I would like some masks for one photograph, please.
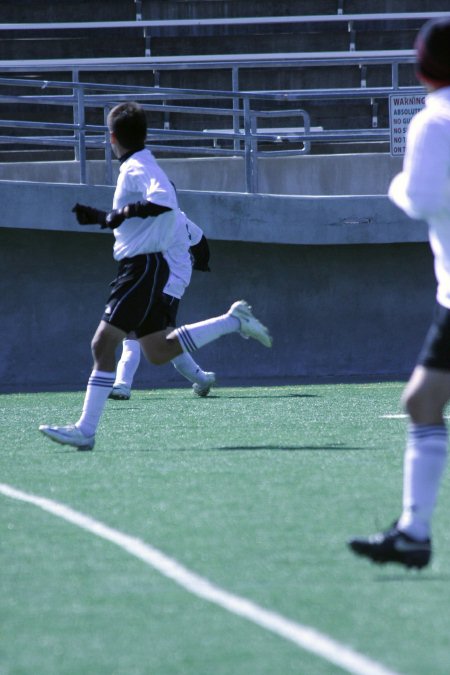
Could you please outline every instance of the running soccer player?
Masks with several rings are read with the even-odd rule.
[[[394,178],[389,189],[389,198],[412,218],[427,220],[429,227],[429,240],[434,257],[437,282],[437,300],[434,319],[413,372],[404,392],[403,399],[410,421],[404,462],[403,485],[403,510],[399,519],[386,531],[364,538],[355,538],[349,541],[350,548],[357,554],[368,558],[377,563],[398,563],[408,567],[422,568],[429,564],[432,555],[431,534],[431,522],[447,458],[447,430],[443,415],[444,409],[450,398],[450,18],[428,21],[419,32],[416,43],[417,57],[417,75],[428,91],[425,108],[415,115],[409,126],[403,171]]]
[[[167,176],[157,164],[151,152],[144,147],[147,131],[145,112],[136,102],[118,104],[110,112],[107,120],[112,148],[121,165],[113,202],[113,210],[107,213],[88,206],[77,204],[73,209],[80,224],[97,224],[113,229],[115,240],[113,254],[119,265],[102,318],[92,340],[93,369],[88,382],[81,418],[74,424],[63,426],[40,425],[39,430],[53,441],[72,446],[80,450],[93,450],[98,425],[107,399],[114,383],[116,366],[115,350],[128,334],[134,332],[147,359],[155,365],[164,364],[183,353],[190,353],[226,334],[238,332],[245,338],[252,338],[269,348],[273,342],[268,331],[254,316],[249,305],[244,301],[236,301],[224,315],[174,329],[178,299],[164,291],[172,271],[164,253],[179,242],[180,220],[185,217],[178,207],[175,191]],[[188,251],[190,242],[186,232],[185,246]]]

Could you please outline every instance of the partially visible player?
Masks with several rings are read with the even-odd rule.
[[[125,338],[122,344],[122,353],[117,365],[115,380],[109,398],[116,400],[130,400],[133,381],[141,360],[141,348],[138,340],[133,338]],[[204,371],[196,361],[187,353],[183,353],[171,360],[172,365],[183,377],[192,383],[192,387],[193,393],[200,397],[207,397],[211,389],[216,382],[216,374],[213,372]]]
[[[272,340],[268,331],[253,315],[250,306],[243,300],[235,302],[225,314],[203,321],[174,329],[178,299],[165,291],[170,274],[174,274],[163,254],[179,242],[180,232],[179,224],[184,215],[179,209],[174,188],[145,145],[147,130],[145,111],[136,103],[122,103],[112,108],[107,119],[112,147],[121,164],[111,212],[107,213],[86,205],[77,204],[74,208],[78,222],[83,225],[97,223],[114,231],[114,257],[119,263],[118,274],[112,284],[108,300],[101,320],[92,341],[93,369],[89,379],[81,417],[75,424],[63,426],[40,425],[40,431],[55,442],[70,445],[80,450],[90,450],[94,447],[97,428],[107,399],[114,383],[116,366],[116,349],[126,336],[134,332],[147,359],[156,366],[166,363],[183,353],[190,353],[224,335],[237,332],[247,338],[251,337],[267,347],[271,346]],[[185,251],[189,250],[189,238],[185,234]]]
[[[187,255],[186,249],[183,244],[171,248],[164,254],[171,270],[179,270],[175,273],[172,273],[164,290],[180,300],[190,280],[192,269],[204,272],[210,272],[209,261],[210,255],[208,242],[201,229],[186,216],[185,224],[180,223],[180,227],[185,227],[188,233],[190,244],[190,256]],[[117,400],[130,400],[132,384],[141,359],[141,348],[138,340],[132,337],[127,337],[122,344],[122,353],[117,366],[115,380],[109,398]],[[200,397],[206,397],[217,380],[215,373],[204,371],[196,362],[189,353],[184,352],[170,361],[176,370],[192,384],[193,393]]]
[[[394,178],[389,189],[390,199],[412,218],[427,220],[429,227],[429,240],[434,257],[437,282],[437,300],[434,319],[415,368],[403,395],[403,401],[410,419],[404,463],[403,486],[403,511],[391,528],[366,538],[353,538],[348,544],[355,553],[378,563],[398,563],[408,567],[422,568],[429,564],[432,555],[431,534],[431,522],[447,458],[447,430],[443,415],[444,409],[450,398],[450,18],[428,21],[419,32],[416,44],[418,77],[428,90],[425,108],[414,117],[409,126],[403,171]]]

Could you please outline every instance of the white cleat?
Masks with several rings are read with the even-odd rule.
[[[195,383],[192,385],[193,393],[200,397],[205,397],[209,394],[211,387],[216,383],[216,377],[215,373],[211,372],[204,372],[205,380],[201,383]]]
[[[80,451],[87,451],[93,449],[95,442],[95,435],[89,436],[84,435],[75,425],[59,426],[40,425],[39,429],[45,436],[58,443],[64,445],[70,445],[76,448]]]
[[[240,322],[240,332],[243,337],[247,339],[251,337],[259,342],[268,348],[272,346],[272,338],[267,328],[257,319],[254,316],[251,308],[246,301],[242,300],[234,303],[228,312],[228,314],[237,318]]]
[[[129,400],[131,396],[131,388],[124,384],[120,384],[113,387],[111,392],[109,395],[109,399],[120,400]]]

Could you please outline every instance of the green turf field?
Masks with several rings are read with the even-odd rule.
[[[400,509],[402,460],[406,420],[382,416],[399,414],[402,383],[236,388],[217,388],[208,399],[195,399],[188,388],[134,392],[129,402],[108,401],[93,453],[82,453],[51,443],[36,431],[40,423],[64,424],[78,420],[83,393],[1,395],[1,484],[54,500],[158,549],[219,588],[304,627],[310,627],[380,666],[378,672],[412,675],[447,675],[450,671],[450,480],[447,472],[434,523],[434,557],[431,567],[419,572],[394,566],[378,567],[349,553],[344,542],[352,535],[367,534],[389,525]],[[322,656],[192,593],[119,546],[33,505],[0,493],[1,533],[0,674],[7,675],[330,675],[343,672],[376,673],[376,669],[340,668]]]

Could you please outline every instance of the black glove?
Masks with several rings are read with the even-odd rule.
[[[105,227],[107,213],[105,211],[99,210],[89,206],[76,203],[72,210],[76,215],[77,220],[80,225],[88,225],[99,224]]]
[[[190,252],[192,257],[193,263],[193,269],[198,271],[209,272],[210,270],[209,264],[210,254],[208,242],[204,234],[201,239],[197,244],[190,247]]]
[[[120,226],[125,219],[125,216],[122,209],[108,212],[84,205],[80,204],[76,204],[72,210],[76,215],[77,220],[80,225],[88,225],[99,224],[102,229],[109,228],[114,229]]]

